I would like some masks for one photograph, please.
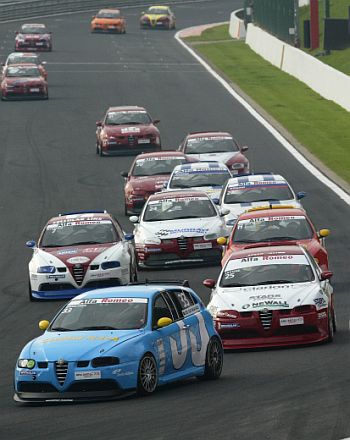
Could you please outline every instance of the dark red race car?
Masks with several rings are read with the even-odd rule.
[[[255,248],[261,246],[269,246],[288,244],[298,244],[304,246],[316,260],[322,270],[328,270],[328,256],[325,246],[325,238],[331,232],[327,229],[322,229],[317,232],[315,228],[303,209],[290,207],[282,207],[274,206],[270,209],[262,208],[253,208],[242,214],[238,218],[228,240],[227,248],[222,261],[223,267],[232,254],[244,249]],[[218,244],[226,244],[226,239],[222,237],[218,239]]]
[[[33,64],[28,64],[18,65],[14,64],[6,67],[5,66],[1,84],[1,100],[18,99],[48,99],[48,85],[46,81],[43,77],[37,65]]]
[[[6,67],[10,65],[17,64],[33,64],[37,65],[42,75],[46,80],[48,75],[45,67],[46,63],[45,61],[41,61],[38,54],[37,53],[25,52],[14,52],[10,54],[9,54],[6,61],[3,65],[3,71],[4,73]]]
[[[236,175],[249,173],[249,162],[244,153],[249,148],[246,146],[240,146],[230,133],[226,132],[212,132],[201,132],[189,133],[182,141],[178,149],[184,153],[193,157],[194,157],[200,161],[214,161],[223,162],[232,171],[233,175]]]
[[[22,24],[20,31],[16,31],[15,44],[15,51],[52,51],[52,36],[51,32],[49,32],[44,24]]]
[[[178,151],[163,151],[161,152],[145,153],[137,156],[134,161],[129,171],[122,171],[121,174],[125,179],[126,183],[124,188],[125,206],[125,214],[139,214],[149,196],[154,193],[160,191],[164,188],[164,183],[169,180],[170,175],[176,165],[196,161],[196,159],[191,158]]]
[[[149,151],[161,151],[161,144],[160,133],[155,125],[161,121],[154,120],[144,108],[136,106],[121,106],[119,107],[109,107],[103,120],[96,123],[97,127],[96,136],[96,153],[101,156],[106,155],[131,154]]]

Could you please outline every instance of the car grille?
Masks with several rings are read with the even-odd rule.
[[[63,385],[67,375],[68,369],[68,362],[64,361],[56,361],[55,363],[55,367],[56,375],[57,379],[61,386],[62,385]]]
[[[264,330],[268,330],[271,328],[272,318],[272,311],[268,310],[261,310],[263,311],[259,311],[259,315],[261,323],[264,329]]]
[[[188,238],[183,236],[179,237],[178,236],[177,240],[179,248],[182,251],[186,251],[188,246]]]
[[[75,264],[77,265],[74,265],[72,270],[74,279],[78,285],[81,285],[83,281],[84,277],[84,269],[83,265],[79,264]]]
[[[128,135],[128,140],[129,144],[133,144],[137,142],[137,138],[134,136],[130,135],[129,137]]]

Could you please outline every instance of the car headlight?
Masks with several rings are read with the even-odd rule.
[[[19,359],[17,364],[19,368],[23,368],[32,369],[35,367],[35,360],[31,359]]]
[[[231,169],[241,169],[245,167],[245,164],[243,163],[234,163],[231,165]]]
[[[104,262],[101,264],[101,268],[104,270],[109,269],[116,268],[120,267],[120,262],[118,261],[107,261],[109,262]]]
[[[56,270],[55,266],[41,266],[37,268],[37,273],[54,273]]]
[[[204,235],[204,240],[210,241],[215,240],[218,238],[220,237],[218,236],[221,236],[216,233],[210,233],[212,234],[208,234]]]

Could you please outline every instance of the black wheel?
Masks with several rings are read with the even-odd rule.
[[[130,280],[131,284],[133,282],[137,282],[138,280],[138,278],[136,264],[131,264],[130,269]]]
[[[332,312],[332,318],[333,330],[334,334],[337,330],[337,321],[336,314],[334,308],[334,307],[333,305]]]
[[[334,319],[334,315],[330,309],[330,307],[329,306],[328,313],[328,335],[327,342],[332,342],[334,337],[334,325],[335,327]]]
[[[158,382],[158,371],[156,362],[152,354],[148,353],[142,357],[139,366],[138,375],[137,394],[146,396],[152,394],[156,389]]]
[[[204,379],[211,380],[218,379],[221,375],[223,364],[223,348],[221,342],[218,337],[212,337],[209,342],[207,348],[206,359],[205,366]]]

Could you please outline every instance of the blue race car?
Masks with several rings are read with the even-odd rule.
[[[15,368],[15,401],[33,403],[66,402],[109,399],[118,397],[126,391],[136,390],[140,395],[148,395],[154,392],[159,385],[193,376],[201,376],[208,379],[217,379],[221,374],[223,362],[223,350],[221,341],[214,328],[212,318],[195,292],[189,288],[187,282],[166,282],[158,281],[156,285],[151,282],[94,290],[75,297],[60,310],[51,323],[42,320],[38,325],[45,333],[27,344],[21,352]]]

